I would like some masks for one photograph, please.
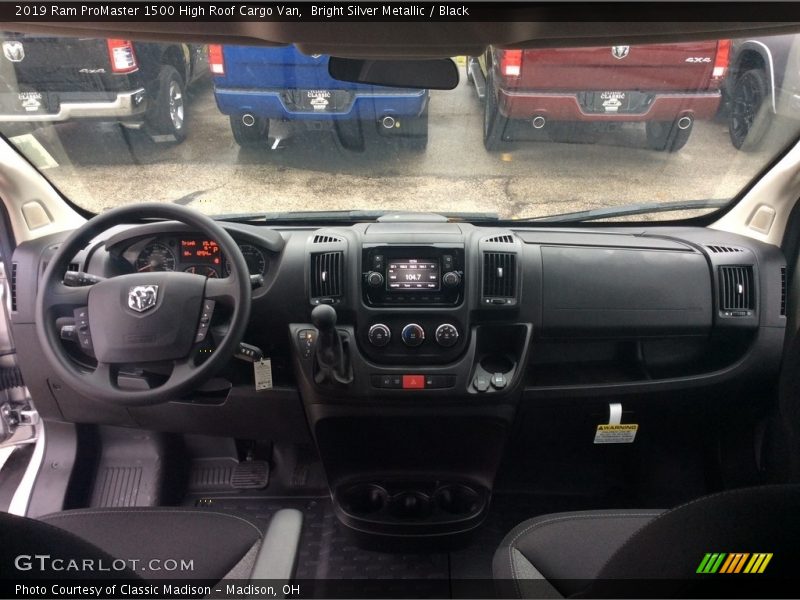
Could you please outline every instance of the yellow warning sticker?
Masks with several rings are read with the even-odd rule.
[[[594,440],[594,444],[604,444],[633,443],[638,429],[638,424],[602,424],[597,426],[597,430]]]

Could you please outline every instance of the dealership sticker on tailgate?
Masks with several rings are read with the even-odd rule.
[[[594,440],[595,444],[633,443],[638,429],[638,424],[599,424],[597,428]]]

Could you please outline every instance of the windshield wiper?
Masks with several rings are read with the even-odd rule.
[[[730,200],[691,200],[687,201],[660,203],[656,202],[646,203],[637,203],[620,206],[573,212],[547,216],[518,219],[514,221],[547,222],[574,222],[591,221],[622,216],[636,215],[684,210],[703,209],[709,208],[716,209],[726,206]]]
[[[354,222],[376,221],[383,216],[397,213],[399,211],[379,210],[343,210],[339,211],[301,211],[261,213],[228,214],[216,215],[212,217],[216,220],[243,223],[331,222],[345,223]],[[498,221],[499,215],[492,213],[479,213],[458,212],[454,213],[437,213],[451,221],[473,222]]]

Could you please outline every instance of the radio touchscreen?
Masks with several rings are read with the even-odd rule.
[[[423,291],[434,292],[440,290],[440,279],[439,262],[428,259],[403,258],[399,259],[390,259],[387,264],[386,279],[387,289],[397,291]]]

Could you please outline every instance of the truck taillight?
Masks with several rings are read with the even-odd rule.
[[[521,74],[521,70],[523,55],[523,50],[503,50],[500,59],[500,71],[503,76],[510,77],[519,77]]]
[[[725,76],[729,63],[731,40],[727,39],[725,40],[719,40],[717,43],[717,49],[712,73],[712,77],[716,79],[721,79]]]
[[[211,72],[215,75],[225,75],[225,70],[222,45],[216,44],[212,44],[208,46],[208,59]]]
[[[133,44],[130,40],[113,39],[107,39],[107,45],[112,71],[115,73],[130,73],[138,70],[138,64],[134,49]]]

